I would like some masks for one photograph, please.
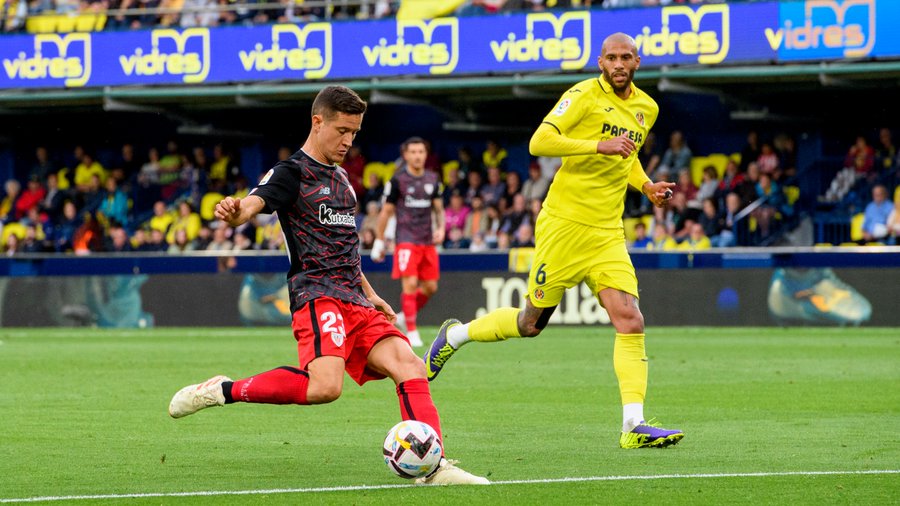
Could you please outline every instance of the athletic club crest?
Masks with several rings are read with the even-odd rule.
[[[331,337],[332,341],[334,342],[335,346],[340,347],[342,346],[345,340],[345,335],[341,333],[337,332],[332,332]]]
[[[636,114],[636,118],[638,122],[641,126],[645,126],[645,121],[644,116],[642,112],[637,112]]]

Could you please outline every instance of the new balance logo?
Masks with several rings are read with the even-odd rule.
[[[330,195],[331,193],[330,188],[328,187],[323,187],[319,189],[318,194],[319,195]]]

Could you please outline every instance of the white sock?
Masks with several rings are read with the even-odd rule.
[[[411,330],[406,333],[408,339],[412,347],[417,347],[422,346],[423,344],[418,330]]]
[[[631,403],[623,405],[623,432],[630,432],[638,423],[645,421],[643,413],[643,404],[639,403]]]
[[[468,334],[469,324],[465,324],[457,325],[450,328],[447,333],[447,341],[454,349],[458,349],[471,340]]]

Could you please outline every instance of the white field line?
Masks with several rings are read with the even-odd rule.
[[[366,491],[409,488],[417,486],[413,484],[386,484],[384,485],[370,485],[300,488],[245,490],[225,490],[116,494],[49,496],[18,498],[0,498],[0,503],[18,503],[85,500],[116,500],[137,498],[187,497],[260,495],[281,494],[302,494],[332,492]],[[645,480],[684,479],[743,478],[764,477],[801,476],[858,475],[877,475],[900,474],[900,468],[889,470],[801,471],[774,472],[675,474],[577,477],[538,479],[493,481],[492,485],[506,485],[537,484]]]

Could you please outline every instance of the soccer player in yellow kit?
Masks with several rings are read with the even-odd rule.
[[[615,328],[614,363],[623,405],[623,425],[619,443],[622,448],[665,447],[679,442],[684,436],[683,431],[663,429],[646,421],[642,410],[647,386],[648,366],[644,343],[644,320],[638,305],[637,278],[626,247],[622,218],[627,185],[637,188],[657,206],[663,206],[670,197],[674,183],[651,182],[638,160],[638,153],[658,115],[658,107],[655,101],[631,82],[640,62],[634,39],[623,33],[615,33],[604,40],[598,62],[602,75],[573,85],[562,97],[530,139],[531,155],[563,157],[563,164],[553,181],[536,225],[536,250],[529,276],[526,308],[500,308],[466,324],[454,319],[445,322],[424,358],[430,380],[435,379],[450,357],[468,341],[494,342],[514,337],[535,337],[544,328],[567,289],[585,281],[606,309]]]

